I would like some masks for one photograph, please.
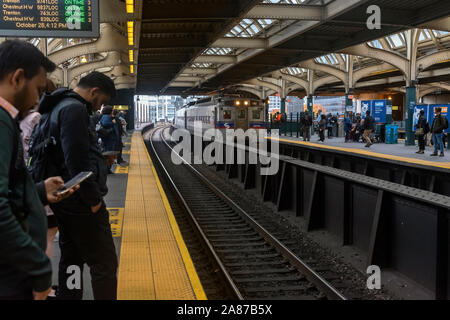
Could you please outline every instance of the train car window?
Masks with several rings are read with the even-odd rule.
[[[256,120],[262,119],[261,118],[261,110],[259,109],[255,110],[253,110],[252,113],[252,118]]]
[[[226,110],[224,111],[223,112],[223,119],[231,119],[231,110]]]
[[[246,110],[239,110],[238,113],[238,119],[246,119]]]

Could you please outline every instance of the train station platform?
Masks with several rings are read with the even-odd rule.
[[[450,169],[450,152],[443,157],[431,157],[430,155],[435,148],[431,146],[426,146],[425,154],[416,154],[418,146],[407,146],[403,143],[393,144],[378,143],[374,144],[369,148],[365,148],[365,143],[352,142],[346,143],[344,138],[337,138],[327,139],[323,142],[317,141],[319,136],[313,135],[310,142],[304,142],[302,137],[299,138],[287,136],[279,136],[280,143],[295,145],[299,145],[319,150],[334,151],[338,153],[342,153],[369,158],[406,163],[426,167],[430,167],[438,169]]]
[[[203,289],[190,257],[159,179],[140,133],[135,132],[132,138],[131,147],[130,166],[128,174],[128,183],[125,206],[118,277],[118,299],[127,300],[201,300],[206,299]]]
[[[110,223],[119,262],[118,275],[118,300],[206,300],[206,297],[168,201],[145,145],[140,132],[135,132],[132,136],[126,139],[123,156],[130,165],[125,167],[116,166],[112,168],[114,174],[108,176],[108,184],[109,192],[105,199],[110,215]],[[83,274],[83,283],[84,289],[83,300],[93,300],[89,269],[86,265]],[[57,274],[60,252],[56,241],[54,257],[52,261],[54,273],[53,283],[57,285]]]

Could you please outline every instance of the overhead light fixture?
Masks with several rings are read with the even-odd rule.
[[[132,21],[127,21],[128,40],[128,42],[130,46],[134,46],[134,22]]]
[[[128,14],[133,14],[134,12],[134,0],[126,0],[126,10]]]
[[[238,100],[236,100],[235,103],[236,106],[239,106],[240,105],[240,101]]]
[[[86,56],[82,56],[81,59],[81,63],[87,63],[87,57]]]
[[[134,50],[130,49],[129,52],[129,60],[130,62],[134,62]]]
[[[247,106],[249,105],[249,101],[244,101],[244,105]]]
[[[133,74],[134,74],[134,65],[130,65],[130,73]]]

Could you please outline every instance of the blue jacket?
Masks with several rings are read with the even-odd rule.
[[[344,123],[344,131],[351,131],[352,129],[352,122],[350,118],[346,117],[345,116]]]

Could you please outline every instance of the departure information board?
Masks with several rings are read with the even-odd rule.
[[[98,0],[0,0],[0,37],[45,37],[60,38],[99,37],[99,7]]]

